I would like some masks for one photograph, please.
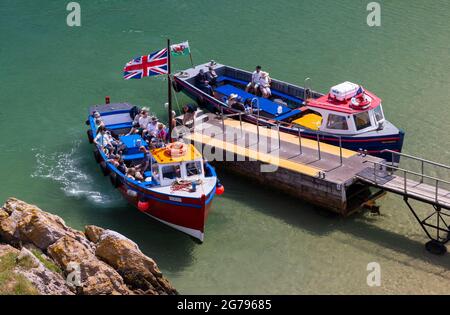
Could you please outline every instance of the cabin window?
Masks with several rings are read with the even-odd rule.
[[[332,114],[329,114],[328,119],[327,125],[327,129],[333,129],[344,130],[348,130],[348,126],[346,117],[344,116]]]
[[[354,115],[354,119],[356,127],[357,130],[361,130],[370,127],[371,125],[370,117],[368,112],[361,112],[363,113],[356,114]]]
[[[181,174],[180,165],[168,165],[162,167],[162,176],[164,180],[168,179],[172,180],[173,179],[180,178],[181,176]]]
[[[192,161],[194,162],[190,162],[186,163],[186,172],[187,176],[191,176],[200,175],[202,174],[202,165],[200,161]]]
[[[384,118],[383,112],[381,106],[379,106],[374,109],[374,111],[375,117],[377,122],[379,122],[385,119]]]

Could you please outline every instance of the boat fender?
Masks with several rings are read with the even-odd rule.
[[[96,162],[99,163],[102,161],[102,157],[98,149],[97,148],[93,151],[94,157]]]
[[[120,179],[118,175],[116,173],[112,172],[110,176],[110,181],[111,183],[114,188],[118,188],[120,185]]]
[[[137,192],[130,189],[127,190],[127,195],[130,197],[137,197]]]
[[[87,135],[89,143],[90,143],[92,144],[94,139],[93,135],[92,130],[88,130],[87,133]]]
[[[224,186],[222,184],[218,183],[216,187],[216,194],[220,196],[221,195],[224,193]]]
[[[101,161],[100,164],[99,163],[101,169],[104,176],[108,176],[110,172],[110,169],[108,167],[106,162],[105,161]]]
[[[149,202],[147,201],[139,200],[137,206],[139,210],[139,211],[143,212],[147,212],[149,210],[150,206]]]

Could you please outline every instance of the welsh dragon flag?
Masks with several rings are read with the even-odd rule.
[[[185,56],[190,54],[190,49],[188,41],[186,41],[181,43],[172,45],[170,47],[171,55],[174,56]]]

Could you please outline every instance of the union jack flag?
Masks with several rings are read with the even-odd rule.
[[[125,65],[124,70],[124,80],[135,79],[140,79],[144,77],[166,74],[168,73],[168,52],[167,48],[154,52],[149,55],[138,57],[132,60]]]

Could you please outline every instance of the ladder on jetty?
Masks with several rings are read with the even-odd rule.
[[[450,182],[443,179],[425,174],[425,166],[434,168],[437,170],[450,170],[450,166],[423,159],[418,157],[389,150],[384,150],[383,153],[391,153],[394,158],[394,155],[420,162],[420,171],[414,171],[405,169],[390,163],[373,161],[366,161],[371,165],[356,175],[358,179],[370,185],[395,194],[402,196],[404,201],[430,240],[426,245],[426,249],[435,254],[443,254],[447,251],[445,245],[450,239],[450,204]],[[421,218],[418,212],[409,201],[411,199],[433,206],[432,212],[425,217]]]

